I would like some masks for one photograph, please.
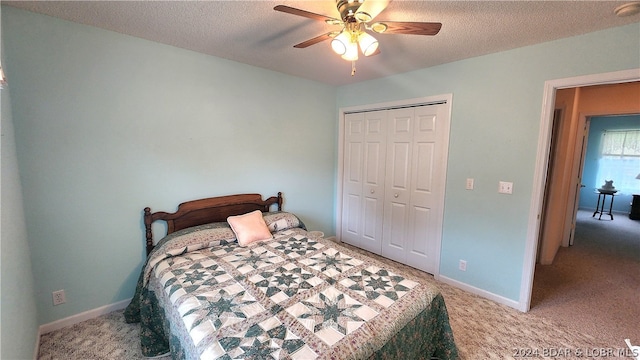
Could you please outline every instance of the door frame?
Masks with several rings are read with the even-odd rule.
[[[343,162],[345,114],[357,112],[365,112],[415,106],[440,104],[443,103],[447,105],[445,118],[446,122],[446,128],[444,132],[444,140],[448,143],[444,148],[444,168],[447,169],[448,165],[448,154],[450,134],[451,114],[453,93],[444,94],[386,102],[344,107],[339,107],[338,142],[338,162],[336,184],[336,213],[335,220],[336,236],[338,237],[341,232],[342,226],[342,197],[343,193],[342,184],[342,179],[344,175],[344,166]],[[439,279],[440,255],[441,251],[442,233],[444,217],[444,198],[446,191],[446,169],[443,175],[444,187],[442,197],[442,213],[439,217],[440,225],[440,233],[436,242],[435,269],[433,275],[436,280]]]
[[[519,302],[519,310],[525,312],[530,309],[540,226],[542,206],[544,201],[544,191],[546,184],[546,177],[549,159],[548,160],[550,146],[556,90],[565,88],[622,83],[640,81],[640,68],[605,73],[588,75],[546,81],[544,87],[541,118],[539,132],[536,162],[534,172],[532,197],[530,207],[522,275]]]
[[[565,247],[572,246],[574,241],[577,213],[580,200],[580,192],[582,185],[582,177],[585,160],[586,151],[588,144],[588,140],[590,123],[589,116],[580,115],[578,126],[578,132],[582,131],[582,137],[578,133],[575,145],[572,170],[573,168],[576,173],[577,177],[573,177],[575,182],[572,191],[576,191],[573,195],[573,203],[571,207],[571,212],[566,214],[567,223],[565,226],[570,229],[564,234],[561,245]]]

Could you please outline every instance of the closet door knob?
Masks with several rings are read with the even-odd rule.
[[[394,193],[394,198],[398,198],[399,195],[396,193],[395,195]]]
[[[374,194],[375,192],[372,188],[370,191],[371,194]]]

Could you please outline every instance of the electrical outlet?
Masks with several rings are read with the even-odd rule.
[[[466,181],[466,189],[469,190],[473,190],[474,186],[474,179],[472,178],[467,178]]]
[[[464,271],[466,271],[467,264],[466,260],[459,260],[459,270]]]
[[[55,291],[52,293],[53,301],[53,306],[62,304],[66,302],[66,298],[64,290],[57,290],[59,291]]]
[[[513,183],[511,182],[499,181],[499,187],[498,191],[499,193],[508,194],[512,194],[513,190]]]

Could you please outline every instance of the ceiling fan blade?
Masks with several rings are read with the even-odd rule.
[[[385,21],[380,23],[386,25],[386,30],[382,31],[378,31],[376,28],[377,23],[372,25],[372,30],[377,33],[386,34],[401,34],[424,35],[437,35],[443,25],[441,23],[425,22],[389,22]]]
[[[301,43],[294,45],[294,48],[304,48],[332,38],[335,36],[335,32],[331,32],[324,34],[305,41]]]
[[[274,7],[274,10],[286,13],[300,16],[308,18],[315,20],[329,22],[341,22],[340,20],[326,16],[314,13],[299,9],[283,5],[278,5]]]
[[[391,0],[365,0],[362,4],[358,9],[356,13],[356,19],[359,13],[365,13],[369,15],[372,19],[379,15],[383,10],[387,7]]]

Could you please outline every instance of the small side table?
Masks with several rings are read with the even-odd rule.
[[[609,210],[607,214],[611,217],[611,220],[613,220],[612,209],[615,194],[619,190],[597,189],[598,196],[598,200],[595,212],[593,213],[592,217],[599,213],[600,214],[598,219],[600,220],[604,212],[604,208],[606,200],[607,195],[611,196]],[[602,202],[601,200],[602,197]]]
[[[632,197],[631,210],[629,216],[630,219],[635,220],[640,220],[640,194],[633,194]]]

